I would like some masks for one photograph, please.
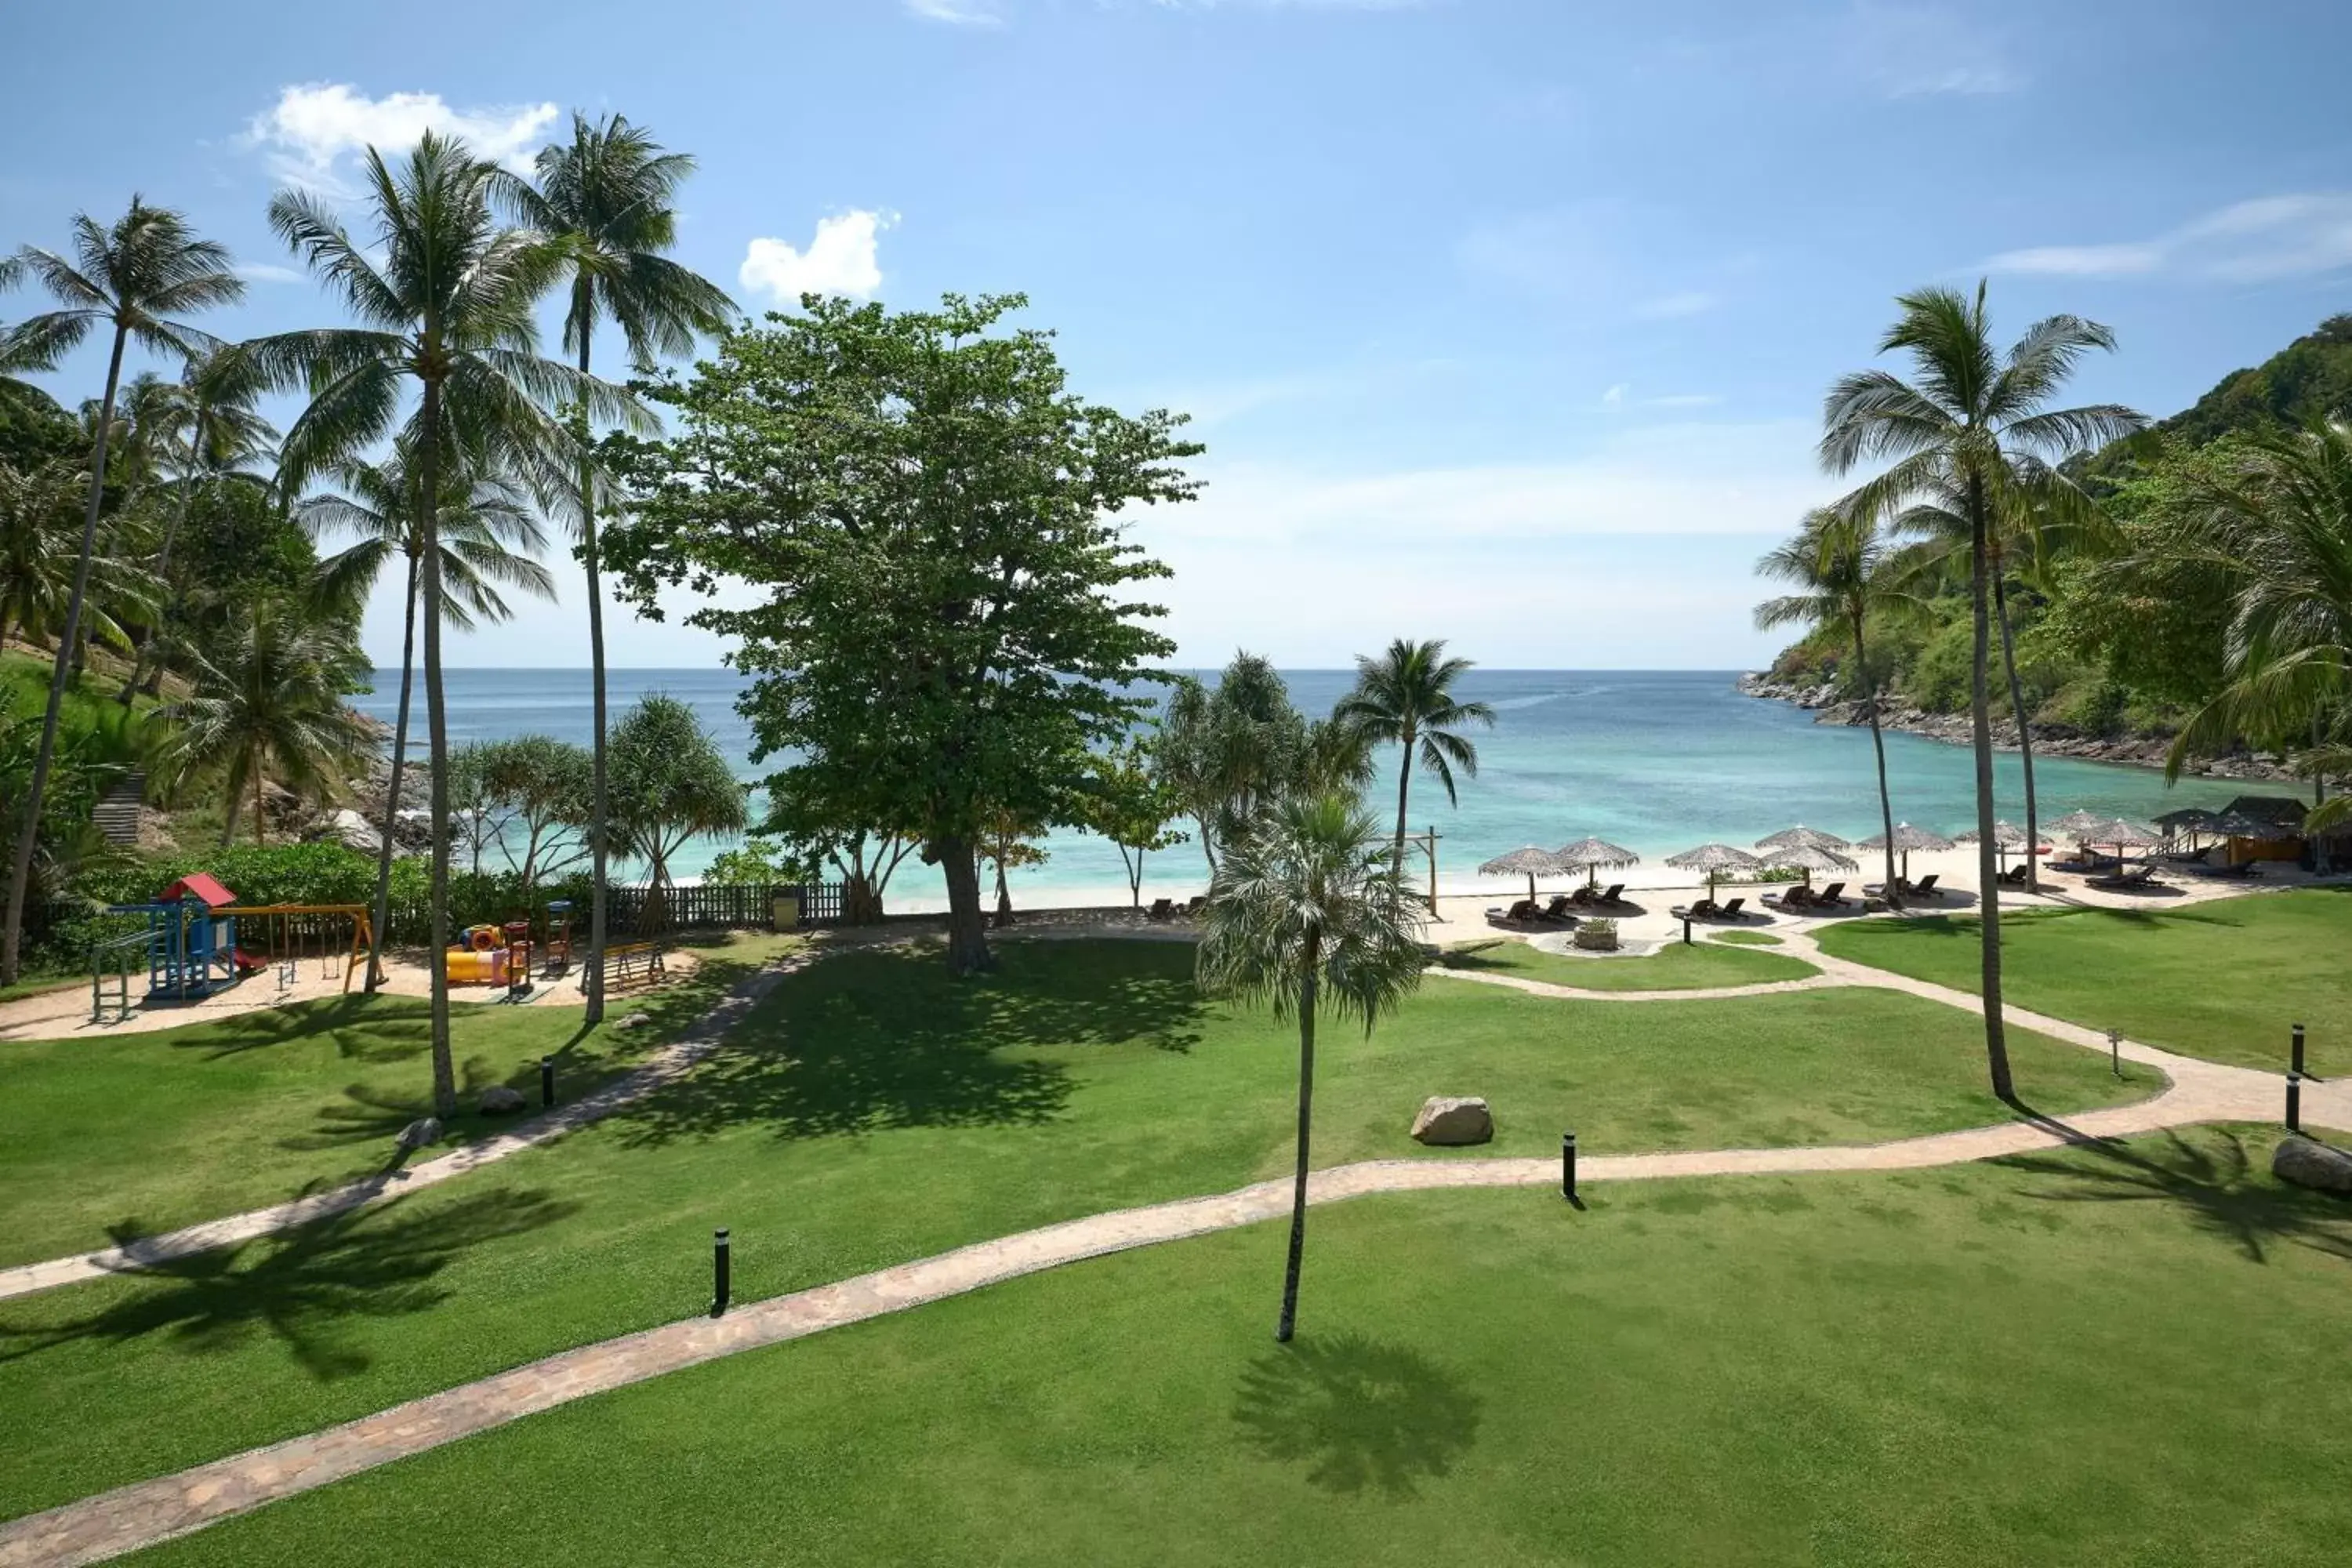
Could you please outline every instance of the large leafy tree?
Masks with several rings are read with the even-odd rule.
[[[2352,426],[2323,420],[2300,430],[2251,436],[2233,449],[2228,461],[2195,470],[2166,552],[2200,574],[2233,584],[2223,655],[2223,685],[2180,731],[2168,758],[2168,776],[2176,776],[2191,756],[2224,749],[2241,737],[2310,747],[2306,766],[2317,782],[2344,760],[2339,732],[2352,710]],[[2347,807],[2321,813],[2318,827],[2340,821]]]
[[[318,591],[322,601],[356,615],[394,558],[404,563],[404,626],[399,694],[378,853],[373,931],[380,943],[388,923],[392,866],[409,729],[421,562],[427,542],[415,486],[421,483],[416,432],[409,431],[380,459],[346,458],[330,465],[322,477],[333,487],[307,497],[297,509],[298,519],[314,536],[352,538],[346,548],[319,563]],[[534,557],[546,543],[526,492],[478,450],[453,450],[440,478],[443,499],[435,519],[434,547],[439,554],[442,618],[449,629],[468,630],[478,621],[503,622],[512,614],[499,588],[552,600],[553,581]],[[381,967],[372,961],[367,984],[371,992],[382,983]]]
[[[1271,805],[1244,836],[1228,844],[1210,893],[1196,963],[1202,987],[1212,994],[1270,1005],[1277,1019],[1296,1019],[1300,1039],[1293,1209],[1276,1339],[1286,1342],[1294,1335],[1305,1238],[1317,1026],[1323,1013],[1362,1022],[1367,1034],[1418,984],[1424,960],[1420,942],[1421,916],[1391,863],[1390,848],[1373,818],[1349,795],[1287,795]]]
[[[14,634],[31,641],[62,634],[79,580],[85,587],[82,620],[97,637],[119,647],[129,644],[120,618],[152,603],[157,584],[142,568],[119,557],[103,533],[84,574],[79,507],[87,475],[77,462],[53,459],[24,471],[0,464],[0,637]]]
[[[606,321],[619,327],[634,364],[648,369],[657,357],[689,353],[697,335],[719,332],[735,317],[734,306],[720,288],[663,255],[676,243],[676,192],[697,165],[689,154],[665,152],[646,130],[615,114],[593,121],[575,112],[571,141],[545,147],[537,157],[537,186],[511,178],[500,182],[502,193],[524,225],[550,237],[561,248],[567,299],[562,342],[583,375],[590,374],[595,330]],[[586,410],[582,410],[583,465],[573,494],[586,585],[592,660],[593,757],[591,950],[602,951],[607,918],[608,749],[601,553],[597,513],[599,479],[585,454]],[[588,968],[587,1023],[600,1022],[604,1004],[601,964]]]
[[[108,470],[108,447],[126,348],[134,341],[148,350],[186,361],[203,353],[212,341],[178,317],[235,301],[244,291],[224,247],[198,237],[180,213],[150,205],[134,195],[127,213],[110,226],[80,214],[73,221],[71,256],[27,246],[19,252],[15,267],[44,287],[61,307],[19,323],[0,340],[0,367],[45,368],[101,325],[112,328],[109,365],[94,428],[77,569],[60,632],[42,730],[16,835],[0,943],[0,985],[17,979],[23,911],[64,697],[79,639]]]
[[[615,440],[612,459],[635,489],[632,516],[607,532],[607,552],[635,602],[655,615],[661,585],[686,584],[704,599],[688,622],[740,640],[731,660],[754,678],[742,700],[758,758],[788,752],[801,758],[766,781],[778,798],[794,798],[801,769],[853,758],[867,775],[857,796],[818,791],[816,799],[855,798],[866,820],[836,823],[839,831],[911,832],[944,874],[950,900],[949,963],[960,974],[990,966],[975,852],[990,823],[1004,816],[1029,825],[1081,821],[1083,777],[1062,764],[1125,736],[1147,705],[1130,689],[1171,646],[1145,623],[1159,609],[1127,598],[1134,584],[1166,573],[1127,540],[1113,515],[1130,503],[1185,500],[1194,489],[1179,463],[1198,451],[1164,411],[1131,417],[1072,395],[1047,333],[995,330],[1021,298],[947,299],[940,310],[898,312],[808,296],[801,314],[731,333],[691,381],[654,394],[677,413],[678,437],[650,447]],[[754,584],[765,598],[742,607],[709,598],[722,576]]]
[[[590,418],[646,422],[645,413],[621,391],[538,353],[534,305],[556,278],[563,252],[542,233],[501,226],[490,200],[499,173],[457,142],[427,132],[395,168],[371,148],[365,183],[373,246],[353,239],[332,207],[310,191],[282,190],[270,204],[271,226],[338,296],[361,325],[286,333],[244,345],[268,383],[310,394],[281,448],[281,484],[299,492],[314,471],[393,435],[406,410],[416,453],[422,650],[432,768],[429,941],[435,954],[446,949],[448,931],[448,751],[441,658],[444,595],[438,516],[445,452],[478,451],[511,467],[543,492],[576,482],[583,447],[561,411],[583,408]],[[436,963],[431,984],[430,1033],[436,1105],[446,1115],[457,1107],[445,967]]]
[[[1401,748],[1393,859],[1401,872],[1407,824],[1411,779],[1416,765],[1438,780],[1451,804],[1458,799],[1454,771],[1475,777],[1477,767],[1476,747],[1462,731],[1474,726],[1491,727],[1495,715],[1488,704],[1456,699],[1453,687],[1472,666],[1468,659],[1445,657],[1444,640],[1417,642],[1400,637],[1378,657],[1359,657],[1357,686],[1338,706],[1334,717],[1379,743],[1395,743]]]
[[[1810,512],[1796,533],[1758,562],[1758,574],[1796,589],[1757,605],[1754,623],[1762,631],[1800,624],[1815,632],[1832,632],[1851,638],[1853,682],[1869,719],[1885,845],[1885,883],[1889,904],[1900,908],[1891,803],[1880,713],[1880,681],[1871,663],[1867,635],[1871,620],[1902,596],[1888,562],[1891,554],[1875,516],[1853,515],[1831,508]]]
[[[1969,526],[1971,637],[1970,696],[1979,855],[1981,982],[1990,1078],[1996,1096],[2015,1097],[2003,1031],[1993,760],[1988,686],[1991,531],[1997,491],[2018,458],[2059,461],[2141,427],[2142,416],[2118,405],[2049,407],[2084,353],[2115,346],[2107,328],[2067,314],[2035,322],[2005,353],[1994,348],[1982,284],[1973,296],[1938,286],[1898,297],[1899,317],[1881,338],[1879,352],[1909,356],[1911,379],[1877,368],[1840,376],[1825,398],[1821,459],[1833,474],[1881,460],[1890,465],[1843,503],[1852,511],[1889,518],[1925,495],[1952,489]]]
[[[346,622],[320,616],[297,600],[265,600],[256,604],[224,646],[193,655],[192,690],[164,711],[177,723],[167,756],[184,776],[218,776],[225,789],[223,847],[233,840],[242,802],[249,792],[256,844],[267,842],[266,789],[272,782],[297,794],[324,799],[337,795],[342,774],[365,744],[366,735],[342,698],[364,668]]]
[[[1088,785],[1089,802],[1086,826],[1118,847],[1130,889],[1131,906],[1139,908],[1147,854],[1180,844],[1186,836],[1169,825],[1185,810],[1177,788],[1156,768],[1153,747],[1143,738],[1129,738],[1097,758]]]

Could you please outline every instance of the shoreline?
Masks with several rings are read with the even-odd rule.
[[[2035,731],[2034,755],[2162,770],[2170,738],[2147,736],[2109,740],[2080,735],[2055,727],[2049,732]],[[1814,723],[1862,728],[1869,722],[1859,700],[1840,699],[1830,682],[1813,686],[1775,680],[1765,670],[1739,674],[1734,686],[1741,694],[1758,700],[1780,701],[1814,713]],[[1955,746],[1968,746],[1973,742],[1969,716],[1934,713],[1907,704],[1881,713],[1882,728]],[[2225,781],[2295,784],[2304,782],[2266,753],[2238,753],[2203,761],[2182,776]],[[1996,715],[1992,724],[1995,750],[2015,753],[2021,750],[2015,722]]]

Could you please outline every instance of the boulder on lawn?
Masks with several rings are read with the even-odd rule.
[[[478,1112],[484,1115],[498,1115],[509,1114],[522,1110],[526,1104],[525,1096],[509,1086],[497,1085],[486,1089],[478,1099]]]
[[[444,1131],[442,1123],[436,1118],[428,1116],[413,1121],[403,1129],[397,1139],[397,1144],[402,1152],[411,1152],[436,1142],[442,1138]]]
[[[2274,1148],[2272,1164],[2273,1174],[2283,1182],[2332,1193],[2352,1194],[2352,1153],[2303,1136],[2290,1134]]]
[[[1427,1145],[1464,1145],[1486,1142],[1493,1135],[1493,1121],[1487,1102],[1480,1097],[1432,1097],[1425,1100],[1412,1124],[1410,1136]]]

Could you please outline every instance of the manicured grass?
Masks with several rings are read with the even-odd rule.
[[[1626,1564],[2336,1563],[2352,1532],[2352,1381],[2326,1374],[2352,1275],[2352,1212],[2263,1175],[2270,1134],[2200,1133],[1935,1172],[1596,1186],[1581,1214],[1533,1189],[1366,1198],[1314,1213],[1299,1341],[1270,1342],[1284,1227],[1278,1223],[1085,1263],[583,1401],[266,1509],[158,1549],[156,1564],[407,1564],[423,1539],[459,1562],[1295,1564]]]
[[[1611,991],[1684,990],[1754,984],[1807,978],[1820,973],[1815,966],[1790,956],[1706,943],[1671,942],[1644,956],[1581,957],[1553,954],[1510,938],[1493,938],[1465,944],[1440,956],[1446,967],[1507,973],[1581,989]]]
[[[1712,941],[1737,945],[1775,947],[1782,945],[1783,938],[1767,931],[1742,930],[1729,930],[1713,932]]]
[[[2311,889],[2210,901],[2172,909],[2033,910],[2004,915],[2001,924],[2005,995],[2013,1003],[2093,1028],[2119,1027],[2128,1037],[2210,1059],[2280,1071],[2287,1066],[2290,1025],[2307,1025],[2310,1066],[2324,1075],[2352,1071],[2352,889]],[[1973,918],[1845,921],[1817,933],[1822,949],[1840,957],[1973,992],[1979,988],[1979,924]]]
[[[360,994],[274,1008],[186,1028],[136,1034],[88,1033],[58,1041],[0,1042],[0,1265],[29,1261],[105,1245],[110,1236],[146,1235],[280,1200],[309,1184],[330,1184],[383,1168],[401,1128],[432,1110],[427,1005],[420,999]],[[475,1097],[492,1083],[514,1086],[538,1106],[540,1057],[557,1057],[561,1095],[583,1094],[676,1033],[776,944],[772,940],[715,950],[691,977],[635,1002],[616,997],[611,1019],[643,1008],[658,1020],[654,1026],[583,1035],[580,1009],[467,1004],[453,1007],[452,1043],[461,1087],[461,1113],[447,1121],[445,1145],[472,1140],[497,1122],[474,1114]]]
[[[365,1413],[564,1348],[695,1313],[708,1302],[710,1228],[733,1228],[737,1298],[752,1300],[981,1239],[1118,1206],[1226,1189],[1287,1168],[1295,1091],[1296,1037],[1261,1013],[1236,1015],[1196,996],[1185,945],[1097,942],[1004,945],[997,974],[950,983],[935,948],[844,952],[788,978],[711,1061],[629,1112],[467,1178],[287,1237],[0,1305],[0,1409],[73,1409],[73,1423],[0,1423],[0,1516],[13,1515]],[[1372,1037],[1328,1028],[1319,1048],[1316,1163],[1435,1154],[1406,1138],[1412,1111],[1429,1093],[1487,1094],[1499,1120],[1496,1143],[1452,1157],[1550,1153],[1567,1126],[1594,1152],[1879,1139],[2000,1120],[2009,1113],[1984,1092],[1979,1024],[1967,1014],[1889,992],[1844,988],[1722,1002],[1580,1003],[1435,979]],[[2054,1111],[2147,1093],[2148,1074],[2117,1084],[2097,1055],[2021,1034],[2012,1039],[2020,1079],[2037,1107]]]

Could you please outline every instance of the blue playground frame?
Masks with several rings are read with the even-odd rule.
[[[236,965],[236,916],[214,913],[203,900],[190,896],[176,901],[110,906],[109,913],[146,915],[149,924],[150,1000],[188,1001],[200,999],[236,984],[240,977]]]

